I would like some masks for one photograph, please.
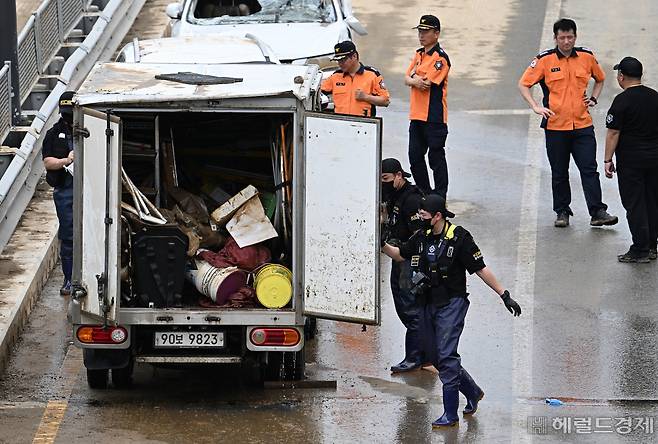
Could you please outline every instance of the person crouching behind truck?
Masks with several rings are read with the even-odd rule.
[[[384,79],[376,69],[362,64],[354,43],[350,41],[344,41],[334,45],[335,52],[332,60],[338,61],[339,67],[331,76],[323,81],[321,87],[322,92],[332,95],[336,113],[367,117],[372,117],[376,115],[376,106],[388,107],[390,100],[390,95],[384,83]]]
[[[64,167],[72,164],[74,159],[72,130],[73,116],[73,105],[72,100],[75,92],[67,91],[60,96],[59,103],[59,111],[61,116],[58,122],[46,133],[42,148],[43,163],[47,172],[46,177],[47,183],[54,188],[53,197],[59,222],[58,237],[60,241],[60,257],[62,269],[64,276],[64,282],[59,293],[64,296],[70,295],[73,257],[73,176],[66,171]]]
[[[383,252],[396,261],[411,260],[413,292],[424,306],[424,322],[427,330],[423,335],[425,340],[424,348],[434,367],[438,369],[443,388],[444,414],[431,424],[435,428],[458,426],[458,420],[459,391],[468,399],[463,415],[474,414],[484,393],[462,366],[457,349],[470,302],[466,290],[466,272],[474,273],[499,295],[506,308],[515,316],[521,315],[521,308],[497,280],[493,273],[485,264],[480,250],[467,230],[447,221],[455,215],[447,210],[444,198],[436,194],[430,194],[421,201],[419,214],[425,226],[398,248],[387,243],[381,248]]]

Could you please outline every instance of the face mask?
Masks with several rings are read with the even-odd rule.
[[[70,124],[74,123],[73,122],[73,114],[69,113],[63,113],[61,114],[64,121]]]
[[[424,230],[428,230],[432,228],[432,224],[431,219],[423,219],[422,222],[422,226]]]
[[[382,197],[385,201],[389,199],[393,194],[395,192],[394,181],[391,181],[387,182],[382,182]]]

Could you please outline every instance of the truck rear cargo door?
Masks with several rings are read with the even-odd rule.
[[[303,301],[305,314],[316,317],[368,324],[380,324],[379,269],[379,203],[381,148],[381,120],[319,113],[306,113],[304,125],[305,149],[305,173],[303,225],[304,274]]]
[[[80,243],[80,282],[87,292],[87,296],[82,301],[82,312],[115,321],[120,298],[119,269],[120,186],[120,120],[114,116],[83,108],[81,125],[86,130],[84,136],[77,139],[80,149],[76,150],[75,174],[82,177],[75,183],[81,184],[78,202],[81,207],[76,213],[77,218],[81,216],[81,239],[75,239]]]

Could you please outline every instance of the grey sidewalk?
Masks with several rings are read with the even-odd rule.
[[[19,335],[57,259],[57,236],[58,223],[52,198],[52,192],[45,182],[41,182],[31,202],[23,215],[18,227],[0,257],[0,372],[4,369],[12,347]]]

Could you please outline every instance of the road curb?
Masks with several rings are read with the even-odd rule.
[[[38,193],[28,207],[12,237],[0,257],[0,373],[4,371],[10,357],[12,349],[28,319],[31,311],[38,299],[58,258],[57,221],[50,190]]]

